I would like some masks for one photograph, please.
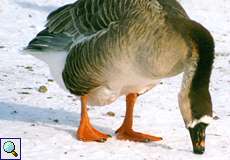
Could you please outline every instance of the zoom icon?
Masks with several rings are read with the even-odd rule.
[[[1,150],[0,156],[0,160],[21,160],[21,138],[0,138]]]

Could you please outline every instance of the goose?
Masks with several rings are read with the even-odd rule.
[[[175,0],[79,0],[73,3],[65,5],[59,8],[48,15],[45,29],[38,33],[35,38],[31,40],[26,48],[33,56],[47,63],[55,79],[60,86],[74,95],[80,97],[81,105],[81,116],[80,125],[76,133],[77,140],[86,141],[93,141],[104,142],[111,136],[96,129],[91,125],[87,110],[87,105],[96,106],[101,106],[108,105],[115,101],[119,96],[126,96],[126,114],[122,125],[116,132],[117,139],[144,142],[159,141],[163,139],[160,137],[137,132],[132,129],[133,121],[133,110],[138,97],[153,88],[160,80],[177,75],[183,72],[183,77],[181,89],[178,95],[179,107],[186,127],[190,134],[194,154],[203,154],[205,150],[205,131],[212,119],[212,104],[209,89],[210,78],[214,56],[214,41],[212,36],[208,30],[200,24],[189,17],[181,5]]]

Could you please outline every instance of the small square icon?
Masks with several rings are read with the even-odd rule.
[[[0,144],[1,148],[0,153],[0,160],[21,160],[21,138],[0,138]]]

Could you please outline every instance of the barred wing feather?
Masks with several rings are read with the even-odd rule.
[[[95,35],[97,32],[108,28],[111,23],[115,23],[121,21],[126,15],[127,17],[127,12],[130,12],[130,8],[135,5],[139,1],[135,0],[78,0],[77,2],[63,6],[54,11],[48,16],[47,21],[46,28],[42,31],[31,41],[27,47],[27,49],[38,50],[50,49],[53,50],[69,50],[74,42],[76,45],[77,40],[84,38],[85,36],[88,37],[91,35]]]
[[[127,14],[124,13],[133,5],[130,1],[126,0],[79,0],[72,4],[64,6],[51,13],[48,17],[48,22],[46,26],[49,30],[49,32],[56,33],[64,33],[70,36],[77,36],[81,34],[87,35],[92,34],[100,30],[107,28],[109,24],[115,21],[119,21],[122,17]]]

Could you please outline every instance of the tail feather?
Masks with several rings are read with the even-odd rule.
[[[72,37],[70,37],[62,33],[54,34],[49,32],[48,29],[49,28],[46,28],[37,34],[37,35],[34,39],[30,41],[27,47],[27,49],[38,50],[68,50],[72,43]]]
[[[73,38],[79,35],[78,31],[73,25],[72,18],[70,13],[72,5],[73,4],[69,4],[59,8],[48,15],[47,20],[46,28],[37,34],[37,36],[32,40],[30,42],[27,47],[27,49],[34,50],[41,50],[39,51],[46,50],[57,50],[59,51],[68,50],[71,46],[73,42]]]

